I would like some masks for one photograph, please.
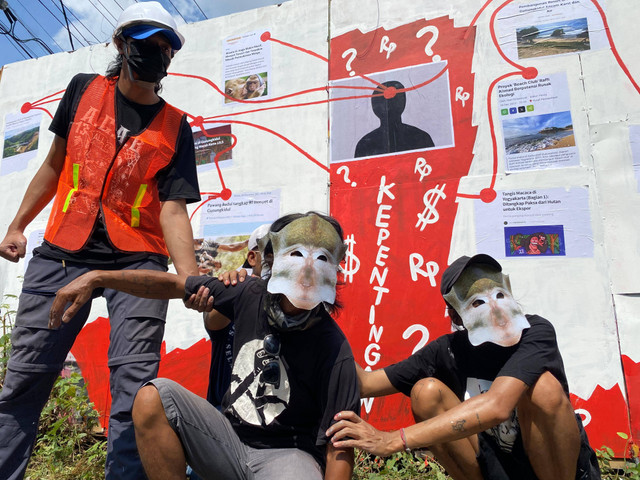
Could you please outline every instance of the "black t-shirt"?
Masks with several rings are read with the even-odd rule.
[[[307,330],[277,331],[269,326],[264,306],[267,294],[265,282],[253,276],[230,289],[216,279],[192,276],[188,278],[185,289],[186,297],[196,292],[201,285],[206,285],[214,298],[214,309],[236,322],[231,383],[223,402],[223,411],[244,443],[255,448],[299,448],[311,454],[324,469],[326,458],[325,444],[329,441],[324,432],[333,422],[334,415],[343,409],[360,413],[359,392],[353,354],[344,335],[336,323],[324,309],[318,309],[321,319]],[[263,340],[268,333],[279,335],[281,347],[279,355],[281,377],[279,388],[260,382],[263,360],[268,357],[263,347]]]
[[[205,327],[211,341],[211,358],[209,374],[209,383],[207,393],[207,401],[218,408],[221,408],[223,398],[229,386],[231,377],[231,371],[233,360],[233,345],[235,334],[235,327],[233,322],[220,330],[211,330]]]
[[[200,200],[192,132],[187,120],[183,116],[175,154],[170,164],[157,174],[159,201],[185,199],[188,204]],[[36,251],[40,254],[48,257],[83,263],[105,265],[126,263],[151,258],[166,265],[167,261],[163,255],[156,254],[123,252],[116,249],[109,240],[101,212],[96,219],[93,231],[84,248],[79,252],[69,252],[45,241]],[[147,127],[165,104],[164,100],[152,105],[138,104],[127,99],[116,86],[115,103],[117,129],[116,140],[119,146],[130,136],[138,135]],[[51,132],[66,139],[82,94],[96,75],[92,74],[77,74],[69,83],[49,128]]]
[[[390,381],[395,388],[406,395],[410,395],[411,390],[417,381],[429,377],[437,378],[450,388],[460,400],[486,392],[496,378],[502,376],[515,377],[531,387],[546,370],[551,373],[558,379],[568,397],[569,391],[564,366],[557,344],[555,330],[550,322],[538,315],[526,315],[531,327],[523,331],[520,341],[512,347],[504,347],[488,342],[472,347],[466,330],[441,336],[406,359],[384,369]],[[519,429],[515,412],[511,419],[487,431],[505,451],[510,451]]]

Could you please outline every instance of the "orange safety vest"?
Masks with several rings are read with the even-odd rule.
[[[147,128],[137,136],[132,136],[118,149],[116,143],[115,82],[98,75],[88,86],[80,99],[67,139],[65,162],[59,180],[55,199],[44,237],[50,243],[71,252],[81,251],[92,233],[97,215],[102,211],[108,237],[117,249],[126,252],[147,252],[168,255],[159,221],[161,206],[158,196],[156,174],[170,163],[175,153],[183,112],[167,104],[157,113]]]

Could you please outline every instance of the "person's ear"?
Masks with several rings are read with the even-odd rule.
[[[259,253],[253,250],[250,250],[247,255],[247,261],[251,267],[251,268],[255,268],[256,265],[259,264],[260,259],[259,257]]]

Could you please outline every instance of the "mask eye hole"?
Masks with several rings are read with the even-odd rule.
[[[501,299],[505,298],[505,296],[503,292],[497,292],[496,297],[497,299]]]
[[[290,253],[290,256],[299,257],[303,257],[303,255],[300,251],[296,250]]]
[[[476,308],[484,304],[485,303],[484,300],[478,299],[476,299],[472,304],[473,307]]]
[[[322,255],[320,255],[316,258],[321,261],[326,262],[328,261],[328,258],[324,255],[320,254]]]

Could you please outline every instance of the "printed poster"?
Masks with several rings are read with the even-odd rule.
[[[259,98],[269,98],[269,90],[271,78],[271,53],[270,42],[261,40],[263,36],[269,33],[264,31],[256,31],[230,37],[223,40],[223,82],[225,89],[224,104],[249,101]]]
[[[198,172],[203,172],[215,168],[216,164],[221,167],[227,167],[232,165],[232,149],[233,139],[231,131],[231,125],[222,125],[202,128],[196,127],[192,127],[195,148],[196,164],[198,168]]]
[[[387,157],[408,152],[455,147],[452,117],[449,72],[439,75],[447,66],[446,62],[431,63],[370,74],[365,78],[357,77],[338,80],[330,82],[331,112],[331,163],[374,157]]]
[[[2,162],[0,166],[0,175],[5,175],[9,173],[26,169],[29,161],[37,155],[39,140],[39,134],[42,112],[38,111],[31,111],[25,114],[20,113],[8,114],[5,117],[5,123]]]
[[[633,168],[636,181],[636,188],[639,193],[640,191],[640,125],[629,125],[629,133],[632,156]]]
[[[540,75],[536,78],[528,80],[522,78],[500,82],[497,86],[497,116],[501,121],[503,134],[506,172],[568,167],[579,165],[579,152],[576,145],[566,73],[562,72],[549,75]]]
[[[514,61],[539,57],[579,53],[609,47],[601,16],[593,2],[585,0],[535,0],[509,3],[497,15],[497,25],[500,47],[508,58]],[[599,0],[600,4],[604,5],[604,0]]]
[[[488,204],[479,200],[475,202],[475,215],[477,251],[489,254],[497,258],[554,256],[559,257],[592,257],[594,245],[591,229],[588,191],[587,187],[574,187],[570,189],[559,188],[547,189],[529,189],[498,191],[496,200]]]
[[[259,226],[265,224],[270,224],[280,216],[280,191],[274,191],[234,194],[229,200],[215,199],[204,204],[201,209],[201,230],[199,238],[194,239],[194,246],[199,271],[201,275],[215,276],[226,271],[234,270],[242,266],[248,253],[247,245],[250,234]]]

